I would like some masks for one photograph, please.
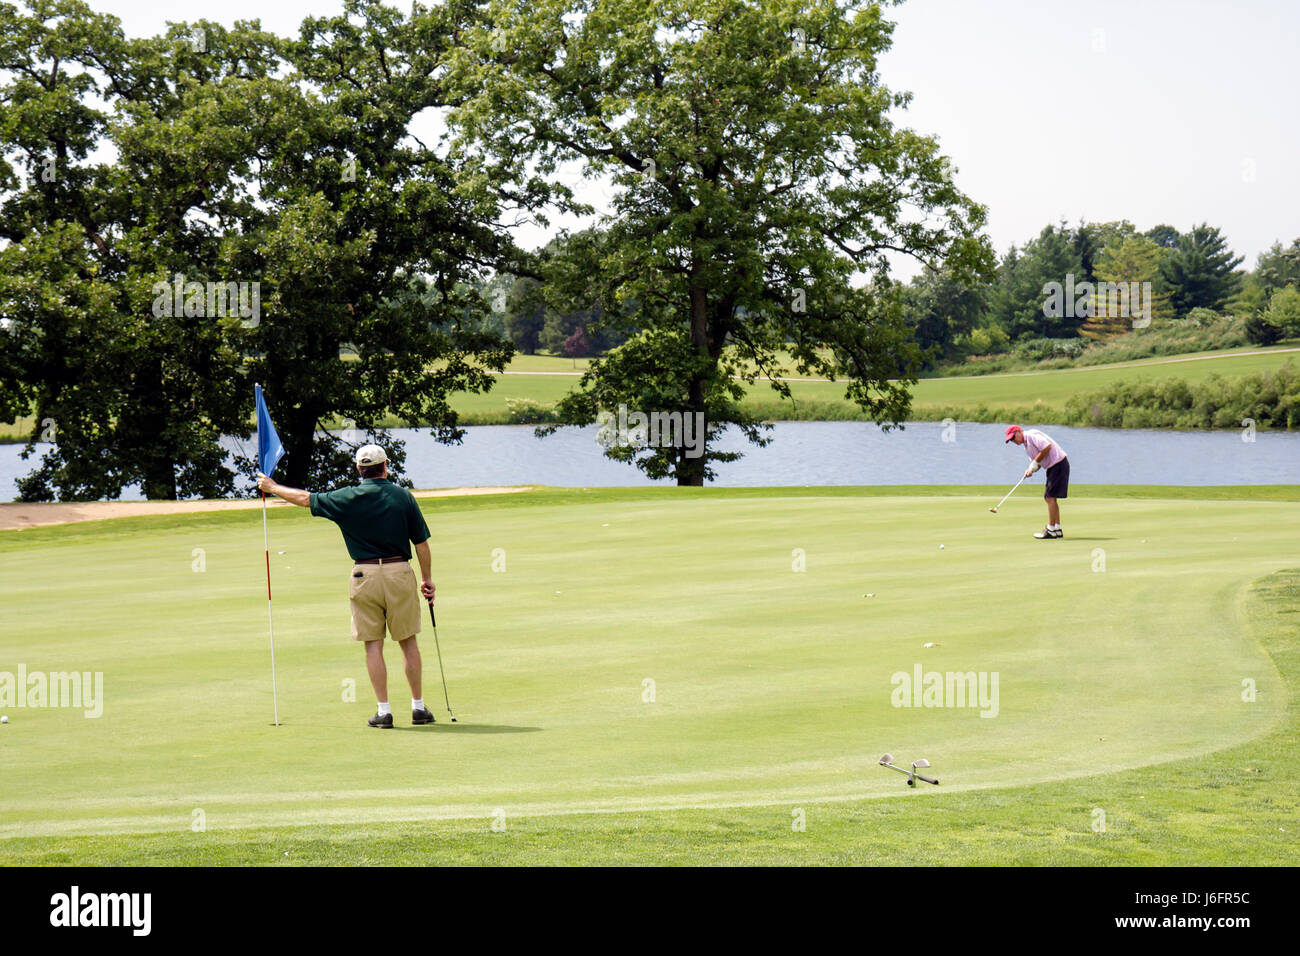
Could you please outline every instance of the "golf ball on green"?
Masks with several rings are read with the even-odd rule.
[[[0,724],[7,724],[9,720],[6,714],[5,716],[0,716]]]

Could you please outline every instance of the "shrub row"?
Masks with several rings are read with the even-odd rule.
[[[1279,368],[1239,378],[1225,379],[1216,375],[1201,382],[1190,383],[1181,379],[1162,379],[1154,382],[1117,383],[1097,393],[1072,397],[1066,404],[1066,424],[1119,428],[1240,428],[1244,420],[1251,419],[1257,428],[1295,429],[1300,426],[1300,371],[1292,360]]]

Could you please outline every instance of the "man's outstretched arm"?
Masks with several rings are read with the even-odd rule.
[[[258,471],[257,478],[257,486],[262,492],[275,495],[297,506],[310,507],[310,493],[304,490],[291,488],[280,484]]]

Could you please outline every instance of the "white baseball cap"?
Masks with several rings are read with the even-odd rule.
[[[357,466],[369,466],[384,463],[388,461],[384,449],[376,445],[370,444],[362,447],[358,450],[355,458]]]

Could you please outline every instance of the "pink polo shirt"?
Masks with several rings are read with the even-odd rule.
[[[1049,468],[1057,464],[1067,456],[1064,450],[1047,435],[1038,429],[1021,429],[1024,437],[1024,449],[1031,460],[1035,459],[1044,448],[1051,446],[1051,449],[1041,462],[1042,468]]]

